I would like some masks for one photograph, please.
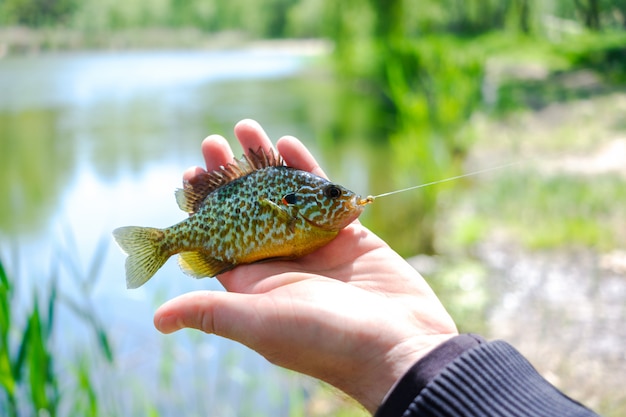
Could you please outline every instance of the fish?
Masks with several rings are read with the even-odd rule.
[[[239,265],[275,260],[295,259],[311,253],[332,241],[340,231],[360,216],[365,205],[374,200],[372,196],[364,198],[340,185],[308,172],[286,166],[281,156],[274,151],[261,148],[248,152],[239,159],[215,171],[202,173],[187,181],[175,193],[177,203],[180,209],[189,214],[187,218],[167,228],[128,226],[115,229],[113,235],[118,245],[127,255],[125,266],[127,288],[138,288],[152,278],[171,256],[179,254],[179,267],[187,274],[196,278],[213,277],[233,269]]]

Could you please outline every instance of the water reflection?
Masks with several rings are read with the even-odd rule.
[[[11,110],[26,108],[87,106],[109,100],[117,100],[120,104],[131,101],[139,94],[158,94],[162,99],[177,100],[181,103],[188,101],[186,96],[196,87],[209,83],[225,80],[275,78],[293,74],[302,64],[302,60],[293,55],[267,51],[229,51],[207,52],[188,51],[93,53],[72,53],[54,54],[32,57],[9,57],[0,61],[0,89],[3,93],[3,98],[0,102],[0,109]]]
[[[5,198],[0,200],[0,255],[9,261],[8,269],[26,294],[29,287],[41,287],[50,276],[49,266],[61,252],[77,260],[76,268],[85,271],[99,240],[115,227],[130,224],[169,226],[185,217],[176,206],[172,191],[180,185],[181,172],[188,166],[201,163],[198,144],[208,133],[221,133],[231,138],[232,127],[238,119],[254,116],[275,136],[286,133],[312,138],[303,120],[307,106],[297,91],[284,92],[285,86],[305,82],[294,77],[307,61],[301,56],[270,52],[232,51],[228,52],[173,52],[106,54],[88,53],[0,59],[0,182]],[[190,332],[164,337],[152,327],[153,308],[166,299],[191,290],[220,288],[216,280],[196,281],[181,274],[174,261],[167,262],[152,286],[129,292],[124,288],[123,255],[110,244],[93,296],[96,307],[112,337],[118,356],[115,370],[132,372],[136,380],[102,368],[99,383],[109,395],[119,396],[118,415],[145,408],[145,396],[164,415],[176,415],[176,407],[184,404],[190,415],[247,415],[245,411],[262,410],[265,415],[285,415],[290,395],[301,395],[292,378],[241,346],[215,337],[195,338]],[[65,310],[57,318],[66,330],[59,350],[72,356],[75,346],[88,344],[79,323]],[[60,284],[63,291],[76,297],[81,295],[61,262]]]
[[[4,113],[0,114],[0,185],[4,195],[0,202],[0,231],[13,234],[42,229],[46,225],[61,197],[65,186],[71,178],[76,155],[67,149],[73,149],[73,144],[69,143],[67,136],[55,141],[51,136],[57,131],[57,124],[60,114],[59,110],[34,108],[9,114]]]
[[[228,133],[237,119],[256,113],[255,107],[263,103],[253,102],[251,108],[238,110],[232,103],[245,103],[258,98],[259,86],[254,83],[231,84],[232,91],[224,91],[215,81],[273,78],[292,73],[302,65],[302,60],[285,54],[230,52],[208,53],[173,52],[169,53],[86,54],[45,56],[36,60],[32,58],[13,58],[0,61],[0,110],[1,163],[3,189],[8,190],[9,198],[0,203],[0,229],[15,234],[40,230],[49,214],[44,211],[55,206],[68,182],[81,176],[81,166],[95,167],[99,178],[113,181],[130,173],[142,173],[145,164],[154,161],[174,163],[181,167],[198,161],[198,143],[207,133],[216,131]]]

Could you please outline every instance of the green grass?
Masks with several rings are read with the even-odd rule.
[[[60,291],[57,282],[59,264],[54,264],[47,280],[49,286],[43,290],[34,287],[30,299],[30,306],[24,303],[23,297],[19,297],[14,283],[18,280],[9,275],[0,258],[0,408],[5,409],[9,416],[32,415],[58,416],[61,410],[73,410],[71,415],[96,416],[101,411],[93,384],[92,366],[97,357],[104,357],[110,364],[114,357],[106,332],[89,301],[91,292],[104,258],[106,245],[102,239],[84,276],[79,273],[75,263],[70,263],[71,258],[64,255],[59,257],[68,269],[74,270],[74,277],[81,294],[80,300],[73,299]],[[57,310],[62,305],[67,306],[93,331],[95,350],[87,340],[78,355],[81,359],[74,363],[60,364],[56,353],[63,326],[55,320]],[[70,390],[65,386],[68,382],[66,372],[68,367],[74,375]]]
[[[9,273],[0,258],[0,408],[9,417],[32,415],[92,417],[104,415],[169,415],[173,406],[187,408],[190,415],[205,414],[200,410],[263,416],[268,410],[257,407],[256,396],[267,385],[275,382],[262,377],[238,378],[246,373],[241,364],[240,350],[227,351],[223,360],[211,365],[215,374],[220,375],[219,388],[212,387],[207,381],[205,363],[200,359],[191,383],[195,390],[192,396],[199,404],[185,403],[176,383],[176,371],[179,364],[175,358],[179,353],[181,339],[163,338],[163,346],[156,346],[153,354],[159,354],[159,369],[157,385],[157,397],[145,386],[153,384],[144,377],[121,376],[108,330],[96,312],[91,295],[105,257],[107,245],[105,238],[98,245],[87,268],[80,268],[72,237],[66,235],[66,247],[60,248],[50,269],[50,277],[40,277],[48,286],[35,288],[25,300],[21,291],[30,291],[28,286],[17,285],[20,276]],[[281,404],[289,397],[289,415],[360,417],[367,415],[354,401],[316,381],[304,386],[300,374],[293,373],[293,380],[287,389],[280,383],[273,385],[271,394],[274,404]],[[67,330],[57,318],[61,308],[83,323],[82,332],[87,336],[74,346],[67,346]],[[189,330],[186,334],[192,347],[191,356],[202,356],[201,346],[206,346],[206,334]],[[71,288],[72,296],[57,285],[60,268],[72,276],[76,288]],[[245,394],[239,402],[229,403],[219,398],[222,393],[228,394],[242,383]],[[318,409],[312,408],[315,403],[323,406]],[[70,348],[70,356],[63,352]]]
[[[505,36],[493,40],[491,35],[485,38],[484,51],[493,51],[492,62],[492,70],[498,73],[499,82],[498,101],[493,110],[500,114],[527,109],[540,109],[552,103],[586,99],[614,91],[616,85],[623,85],[626,81],[626,31],[612,31],[610,32],[586,32],[576,35],[571,35],[558,41],[548,41],[530,38]]]
[[[606,251],[626,245],[624,226],[626,193],[625,178],[615,171],[602,171],[600,165],[613,156],[608,146],[610,141],[623,137],[625,125],[623,115],[626,108],[624,77],[626,73],[626,32],[582,33],[551,42],[525,37],[502,36],[498,38],[488,35],[482,38],[484,50],[492,53],[492,68],[487,71],[487,77],[495,77],[497,99],[492,108],[476,113],[466,129],[473,129],[476,139],[470,153],[474,170],[513,161],[520,165],[468,180],[472,187],[445,196],[439,207],[445,215],[438,217],[445,231],[438,244],[446,251],[467,248],[496,235],[505,236],[533,250],[575,247],[583,247]],[[544,75],[527,78],[529,65],[542,69]],[[591,173],[589,166],[600,167]]]
[[[466,193],[464,197],[473,208],[461,212],[452,223],[450,242],[451,246],[470,246],[489,238],[495,233],[508,236],[512,240],[534,250],[570,247],[590,247],[602,252],[626,245],[623,226],[626,215],[626,206],[620,202],[626,201],[626,187],[623,179],[616,175],[588,176],[551,175],[517,171],[512,173],[498,175],[490,181],[481,183]]]

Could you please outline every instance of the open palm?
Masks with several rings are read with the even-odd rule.
[[[190,327],[236,340],[254,349],[275,364],[325,380],[355,398],[373,413],[391,386],[412,364],[440,343],[457,334],[454,323],[423,278],[383,241],[356,220],[340,232],[332,242],[311,254],[293,261],[277,261],[240,266],[217,277],[228,292],[200,291],[183,295],[164,304],[155,314],[155,326],[166,334],[184,327]],[[288,165],[323,176],[323,172],[306,148],[296,138],[284,137],[276,145]],[[272,143],[257,122],[245,119],[236,126],[235,133],[244,149],[271,148]],[[232,161],[233,154],[226,141],[218,136],[211,136],[203,142],[202,148],[208,171]],[[199,167],[185,172],[186,179],[202,171]]]

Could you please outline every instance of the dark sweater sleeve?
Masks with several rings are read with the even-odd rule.
[[[439,346],[415,364],[397,383],[384,400],[374,417],[441,417],[492,416],[561,417],[568,416],[585,417],[598,415],[566,396],[545,380],[519,352],[503,341],[488,342],[476,335],[459,335]]]

